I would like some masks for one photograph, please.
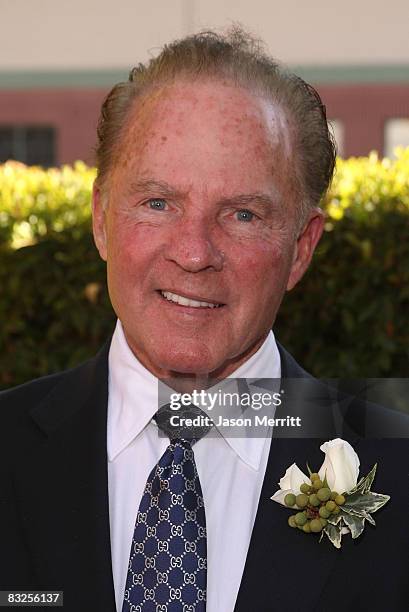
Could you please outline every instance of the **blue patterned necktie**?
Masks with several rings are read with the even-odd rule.
[[[169,423],[170,410],[168,404],[160,409],[155,417],[159,427],[170,436],[170,444],[149,475],[137,515],[129,562],[122,612],[206,612],[207,551],[205,511],[201,487],[196,467],[192,445],[208,431],[210,427],[190,429],[189,436],[194,435],[192,439],[183,438],[183,430],[170,430]],[[193,405],[188,416],[197,416],[199,409]]]

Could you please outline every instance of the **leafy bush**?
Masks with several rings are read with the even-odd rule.
[[[18,163],[10,162],[0,167],[0,283],[1,290],[0,311],[0,387],[7,387],[47,373],[54,372],[77,364],[96,352],[112,331],[115,319],[106,290],[105,267],[95,248],[91,232],[90,197],[95,171],[78,162],[73,168],[66,166],[46,171],[36,167],[28,168]]]
[[[396,161],[380,160],[373,153],[367,158],[338,160],[336,177],[324,205],[328,215],[326,228],[310,270],[300,284],[285,297],[275,327],[276,336],[308,370],[318,376],[339,377],[404,377],[408,375],[409,347],[409,329],[407,321],[409,294],[409,149],[400,151]],[[105,279],[105,264],[100,260],[92,240],[90,218],[90,191],[96,171],[79,162],[73,167],[45,170],[10,162],[0,167],[0,319],[0,386],[5,387],[74,365],[96,352],[113,329],[115,318],[108,300]]]
[[[323,206],[328,214],[326,229],[315,256],[313,264],[303,280],[284,300],[276,325],[278,337],[314,375],[333,377],[407,377],[409,372],[409,329],[408,322],[409,300],[409,150],[399,149],[397,161],[381,160],[373,153],[367,158],[339,159],[333,185]]]
[[[28,167],[18,162],[9,162],[0,167],[0,245],[16,248],[55,237],[63,232],[75,239],[83,235],[90,228],[90,193],[96,173],[95,169],[87,168],[84,163],[78,162],[72,167],[65,165],[61,169],[53,168],[45,170],[39,167]]]

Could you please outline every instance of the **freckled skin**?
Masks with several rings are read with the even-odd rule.
[[[226,377],[260,347],[273,323],[284,293],[298,282],[306,269],[322,231],[323,219],[319,210],[312,210],[298,239],[295,233],[298,202],[294,182],[294,164],[289,133],[281,128],[287,124],[280,109],[246,91],[221,82],[203,81],[194,84],[179,82],[156,91],[136,103],[121,143],[121,154],[111,175],[108,208],[103,212],[99,190],[95,186],[93,197],[94,235],[101,257],[107,261],[108,285],[112,304],[123,325],[129,346],[141,362],[159,377],[184,375]],[[197,311],[171,304],[158,295],[159,288],[226,304],[222,308]],[[149,180],[167,182],[177,194],[168,197],[144,188],[131,191],[133,183]],[[263,209],[253,203],[235,204],[235,197],[242,194],[264,194],[274,203]],[[243,208],[253,214],[250,221],[241,219]],[[156,198],[154,209],[149,198]]]

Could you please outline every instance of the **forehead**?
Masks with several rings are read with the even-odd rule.
[[[288,118],[279,106],[240,87],[218,81],[208,81],[190,82],[182,81],[156,89],[143,97],[135,100],[120,142],[117,166],[114,173],[118,176],[145,176],[163,179],[207,184],[210,177],[212,185],[229,184],[233,187],[235,182],[263,182],[289,174],[288,169],[291,164],[291,142]]]

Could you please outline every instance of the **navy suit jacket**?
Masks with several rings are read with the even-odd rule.
[[[322,430],[298,439],[274,435],[243,575],[234,612],[306,611],[407,611],[409,599],[409,489],[408,485],[409,461],[408,417],[356,401],[342,404],[342,423],[332,409],[338,400],[324,391],[324,386],[306,373],[283,348],[280,347],[283,380],[292,377],[306,380],[315,394],[313,422],[322,424]],[[106,437],[108,386],[108,342],[96,357],[72,370],[39,379],[0,394],[0,590],[63,590],[65,612],[115,612],[110,543]],[[341,550],[335,549],[326,537],[319,544],[316,536],[304,534],[287,526],[288,511],[270,499],[287,467],[295,461],[302,470],[307,462],[318,469],[324,457],[318,446],[332,437],[343,437],[352,443],[361,460],[361,475],[366,474],[377,461],[378,470],[372,490],[390,495],[391,499],[375,516],[377,527],[366,524],[364,532],[357,540],[344,536]],[[402,438],[365,437],[375,422],[380,433],[387,431],[391,421],[402,434]]]

